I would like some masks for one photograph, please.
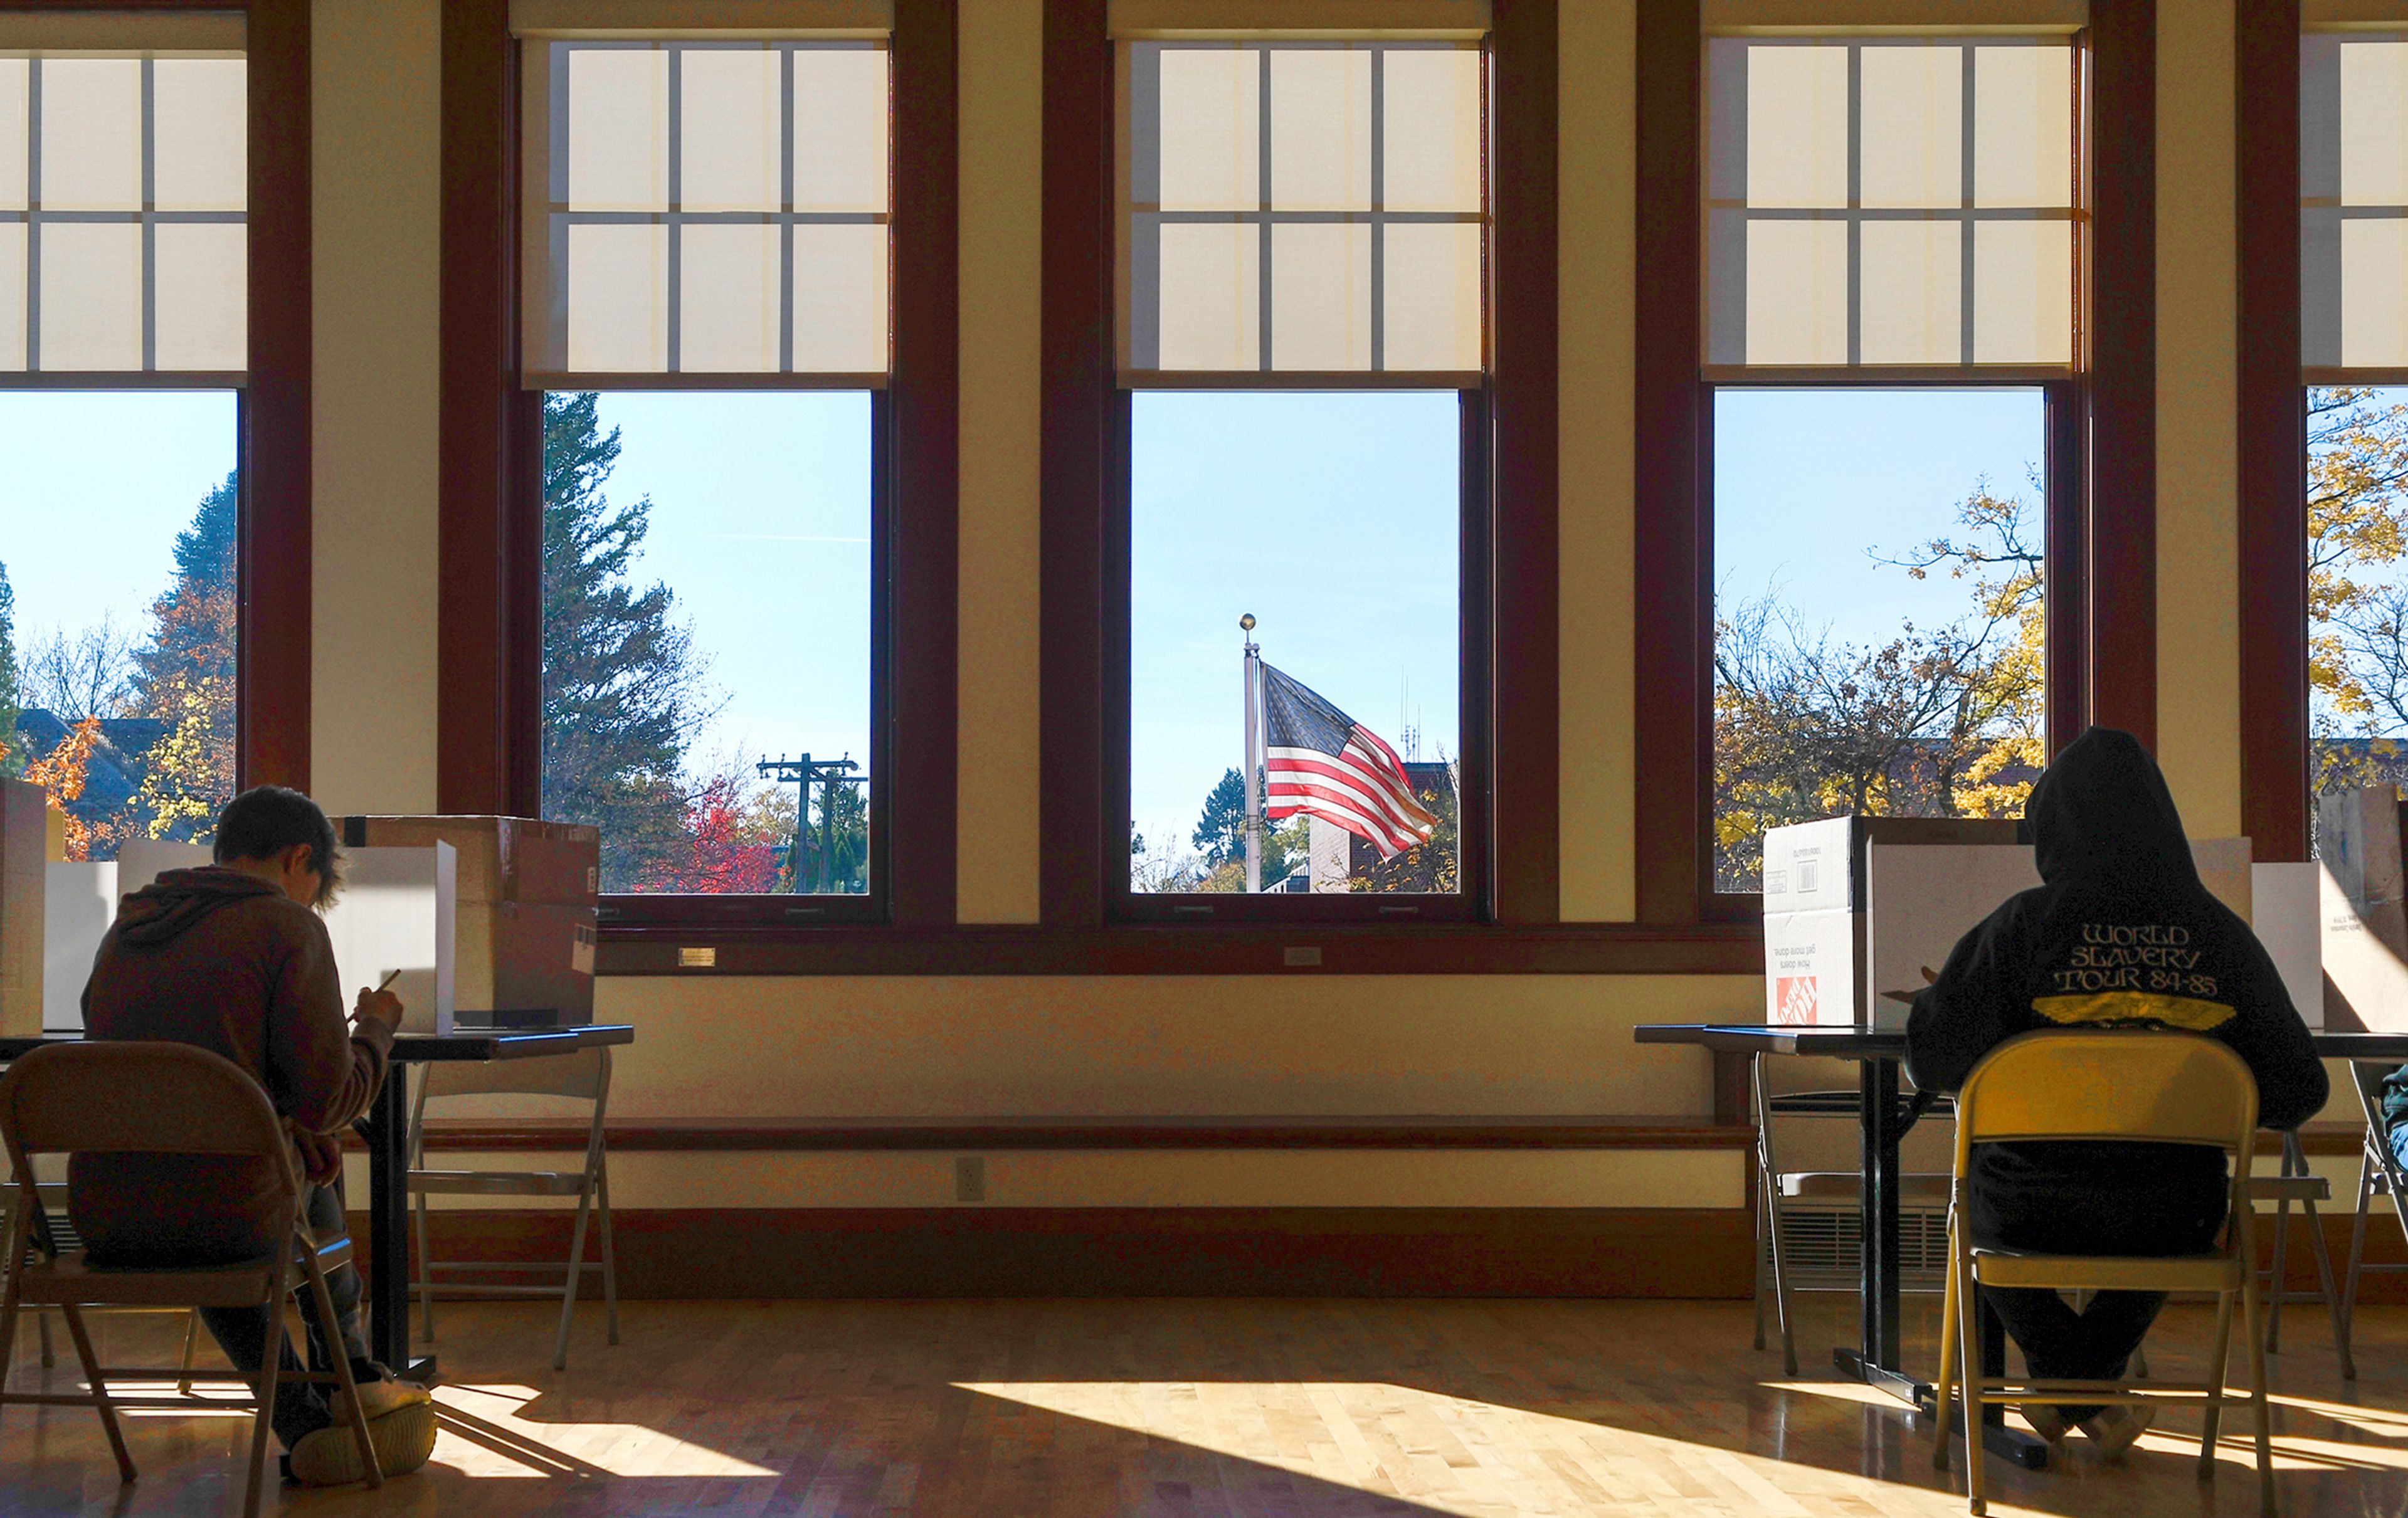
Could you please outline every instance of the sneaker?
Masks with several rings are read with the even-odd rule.
[[[366,1418],[372,1421],[387,1413],[430,1401],[430,1394],[423,1385],[399,1380],[390,1369],[373,1361],[353,1361],[352,1368],[354,1382]],[[339,1415],[339,1392],[334,1387],[325,1387],[328,1405]]]
[[[2026,1403],[2019,1406],[2018,1411],[2034,1432],[2053,1446],[2060,1444],[2068,1436],[2070,1427],[2057,1406],[2040,1403]]]
[[[437,1425],[431,1401],[419,1401],[368,1420],[368,1433],[380,1472],[387,1477],[405,1474],[423,1467],[431,1455],[436,1439]],[[341,1485],[366,1481],[366,1475],[348,1419],[305,1435],[288,1455],[291,1480],[308,1485]]]
[[[2078,1425],[2084,1433],[2100,1446],[2102,1458],[2113,1459],[2118,1457],[2154,1423],[2157,1409],[2147,1405],[2110,1407]]]

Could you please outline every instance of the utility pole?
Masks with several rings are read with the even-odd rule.
[[[808,752],[796,759],[763,760],[756,765],[756,775],[781,783],[798,784],[798,804],[795,838],[789,852],[788,876],[795,894],[810,894],[826,891],[835,851],[834,795],[838,785],[866,785],[868,777],[853,773],[860,766],[848,756],[836,760],[815,760]],[[815,856],[807,881],[805,870],[807,831],[810,827],[810,792],[814,782],[821,787],[820,847],[807,852]]]
[[[1247,635],[1243,644],[1243,769],[1245,792],[1245,887],[1249,895],[1261,892],[1261,878],[1263,804],[1259,753],[1260,736],[1261,687],[1259,647],[1250,637],[1256,621],[1250,612],[1240,617],[1240,631]]]

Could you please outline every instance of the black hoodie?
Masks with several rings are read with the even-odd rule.
[[[2059,754],[2036,783],[2025,813],[2043,885],[2014,896],[1958,941],[1936,981],[1916,997],[1907,1028],[1907,1072],[1922,1090],[1955,1091],[1986,1052],[2018,1034],[2053,1027],[2172,1028],[2218,1038],[2243,1057],[2258,1080],[2261,1124],[2295,1128],[2326,1104],[2328,1078],[2272,959],[2244,923],[2209,893],[2197,874],[2178,812],[2157,766],[2131,734],[2093,727]],[[2095,1177],[2102,1166],[2131,1173],[2158,1167],[2203,1176],[2214,1152],[2182,1146],[2058,1144],[1989,1145],[1976,1162],[1976,1180],[2042,1185]]]

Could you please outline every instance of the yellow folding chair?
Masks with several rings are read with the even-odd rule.
[[[1963,1387],[1969,1510],[1985,1513],[1982,1411],[1996,1405],[2080,1403],[2199,1405],[2205,1407],[2199,1473],[2212,1475],[2221,1411],[2243,1400],[2254,1410],[2261,1513],[2274,1513],[2264,1341],[2259,1330],[2249,1170],[2258,1116],[2258,1087],[2244,1062],[2220,1042],[2189,1034],[2094,1030],[2031,1033],[2002,1044],[1975,1066],[1959,1094],[1950,1221],[1950,1254],[1938,1386],[1934,1465],[1946,1468],[1953,1396]],[[1976,1144],[2028,1141],[2179,1142],[2222,1149],[2232,1171],[2228,1224],[2219,1246],[2199,1255],[2162,1257],[2039,1255],[1978,1246],[1967,1237],[1970,1159]],[[1979,1357],[1980,1292],[1985,1287],[2210,1293],[2218,1304],[2206,1382],[2041,1380],[1982,1375]],[[2224,1389],[2235,1299],[2241,1307],[2251,1371],[2249,1395],[2235,1398]]]

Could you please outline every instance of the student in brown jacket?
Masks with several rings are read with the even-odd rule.
[[[344,1230],[339,1134],[366,1110],[387,1073],[388,1050],[404,1009],[393,995],[363,989],[347,1024],[330,938],[319,916],[339,886],[335,834],[325,814],[303,794],[264,786],[233,798],[219,816],[212,867],[172,871],[125,900],[100,947],[81,1001],[88,1038],[179,1042],[221,1054],[257,1078],[294,1136],[297,1166],[309,1181],[308,1223],[322,1237]],[[289,1220],[278,1214],[274,1178],[256,1163],[227,1157],[89,1153],[70,1162],[70,1215],[96,1264],[201,1266],[266,1254]],[[348,1265],[329,1275],[343,1350],[359,1382],[380,1467],[388,1473],[415,1468],[431,1454],[435,1423],[424,1389],[394,1380],[369,1357],[359,1325],[360,1277]],[[280,1382],[272,1417],[294,1480],[330,1484],[364,1479],[353,1441],[330,1412],[331,1388]],[[204,1310],[203,1319],[236,1368],[256,1377],[271,1338],[268,1316],[258,1309]],[[325,1369],[330,1350],[309,1318],[311,1364]],[[280,1325],[273,1335],[285,1368],[300,1368]]]

